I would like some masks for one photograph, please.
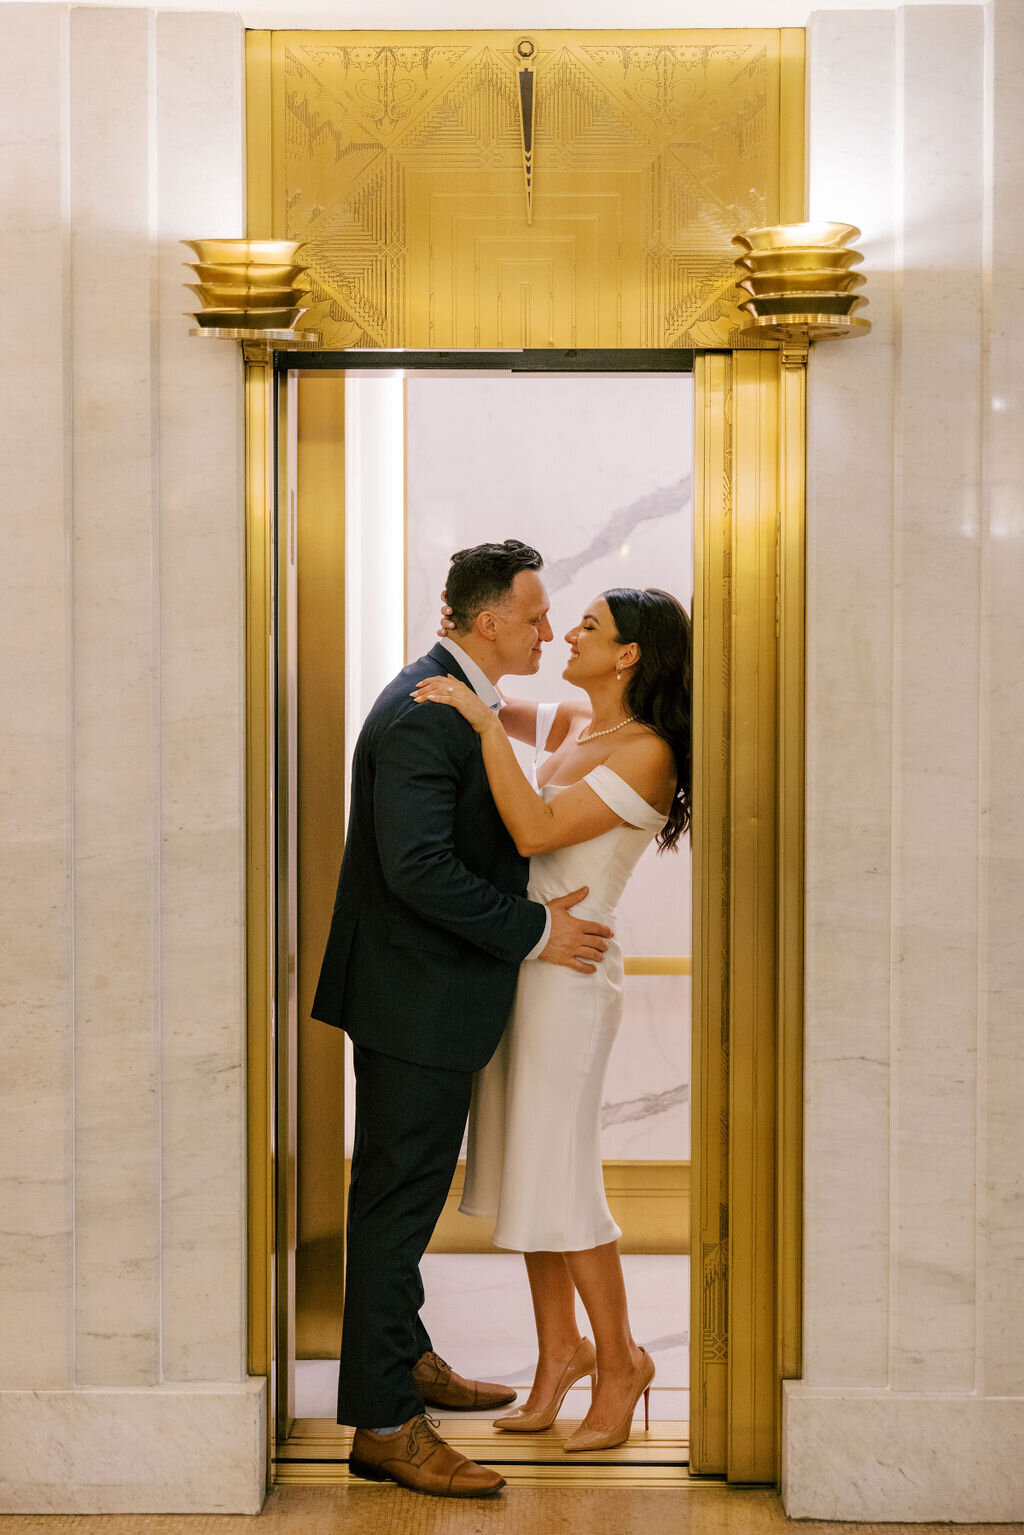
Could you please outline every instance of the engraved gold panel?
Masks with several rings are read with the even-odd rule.
[[[793,217],[802,160],[802,33],[768,30],[533,33],[536,102],[529,220],[525,195],[515,47],[521,34],[501,32],[389,33],[274,32],[250,34],[249,141],[271,149],[270,196],[250,178],[250,220],[271,218],[274,237],[304,240],[313,294],[302,325],[321,334],[324,347],[726,347],[752,344],[740,336],[730,241],[736,231]]]

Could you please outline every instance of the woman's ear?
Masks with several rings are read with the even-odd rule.
[[[617,670],[622,671],[626,670],[637,664],[640,658],[640,651],[636,642],[630,642],[620,653],[617,662]]]

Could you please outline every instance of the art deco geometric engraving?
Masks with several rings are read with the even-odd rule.
[[[313,298],[304,322],[330,347],[725,347],[738,344],[733,233],[779,219],[781,33],[766,32],[532,33],[535,103],[530,224],[525,203],[516,33],[414,34],[273,33],[272,56],[275,234],[304,240]]]

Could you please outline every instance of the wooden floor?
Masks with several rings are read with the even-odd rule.
[[[1024,1529],[1022,1525],[842,1525],[808,1522],[788,1526],[778,1497],[773,1491],[727,1488],[719,1484],[691,1482],[681,1489],[641,1490],[510,1487],[493,1500],[465,1502],[427,1498],[391,1487],[371,1485],[335,1487],[276,1487],[259,1516],[206,1515],[38,1516],[0,1516],[0,1535],[159,1535],[332,1535],[778,1535],[787,1528],[797,1535],[834,1531],[839,1535],[896,1535],[903,1530],[916,1535],[965,1535],[983,1531],[995,1534]]]

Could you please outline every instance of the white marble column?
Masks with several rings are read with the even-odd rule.
[[[237,17],[0,3],[0,246],[5,284],[3,603],[5,750],[0,805],[6,854],[3,911],[0,1226],[11,1233],[0,1254],[0,1511],[256,1511],[265,1486],[265,1382],[245,1378],[244,825],[244,577],[241,360],[235,347],[190,340],[182,236],[243,233],[243,29]]]
[[[232,1379],[245,1369],[245,1041],[243,372],[237,347],[191,339],[182,312],[191,253],[178,243],[184,238],[244,235],[244,35],[236,16],[163,13],[156,18],[156,116],[158,157],[160,524],[159,593],[162,677],[161,913],[162,1329],[164,1377],[181,1381]]]
[[[159,1379],[159,945],[159,701],[158,612],[152,600],[157,528],[153,226],[155,202],[149,68],[154,19],[144,10],[128,13],[82,7],[70,14],[70,80],[71,328],[73,510],[74,856],[75,1384],[150,1385]],[[117,58],[117,91],[110,90],[110,59]]]
[[[979,1102],[982,1118],[978,1166],[979,1187],[978,1388],[990,1396],[1024,1397],[1024,1325],[1022,1321],[1022,1276],[1024,1272],[1024,970],[1021,935],[1024,924],[1024,813],[1021,765],[1024,760],[1024,420],[1024,349],[1021,344],[1024,289],[1024,13],[1019,5],[999,3],[991,21],[991,181],[989,203],[987,374],[984,406],[986,479],[984,508],[985,534],[982,585],[982,654],[980,714],[983,758],[980,932],[981,977]]]
[[[1024,1232],[1021,1015],[1024,963],[1016,936],[1023,914],[1020,774],[1010,767],[1024,727],[1024,660],[1019,603],[1024,516],[1020,515],[1024,402],[1011,334],[1022,296],[1019,200],[1024,123],[1018,98],[1024,35],[1013,0],[984,6],[909,6],[895,12],[818,14],[809,33],[811,216],[847,218],[863,227],[874,331],[868,339],[812,355],[809,384],[808,641],[807,1171],[804,1377],[785,1390],[784,1497],[791,1516],[839,1519],[1009,1520],[1024,1518],[1024,1375],[1018,1299]]]
[[[810,360],[808,410],[807,642],[806,1131],[809,1145],[828,1145],[828,1157],[806,1156],[804,1380],[881,1387],[887,1376],[888,1314],[890,982],[893,584],[892,473],[893,451],[893,384],[895,17],[880,10],[856,18],[825,13],[814,16],[809,36],[809,205],[820,217],[859,222],[870,294],[871,339],[816,348]]]
[[[0,821],[5,869],[0,891],[0,1225],[0,1305],[5,1320],[0,1379],[4,1387],[58,1390],[70,1384],[73,1367],[72,1149],[73,1035],[71,911],[72,856],[71,519],[68,197],[67,154],[67,12],[47,5],[4,5],[0,7],[0,281],[4,286],[4,354],[0,382],[3,599],[0,603],[0,708],[6,745],[0,756]]]

